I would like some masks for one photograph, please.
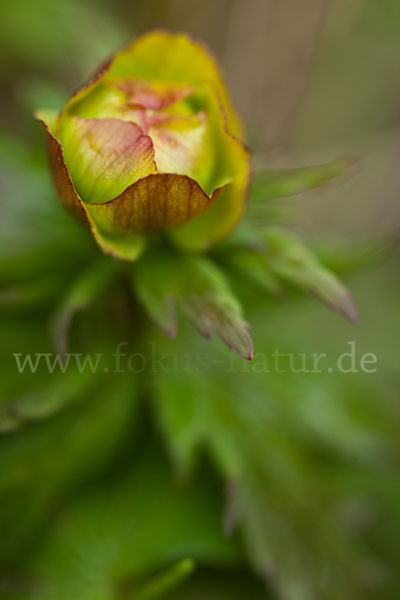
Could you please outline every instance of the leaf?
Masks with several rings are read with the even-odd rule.
[[[176,333],[175,306],[179,307],[205,338],[211,338],[216,332],[229,348],[233,349],[245,358],[251,360],[253,351],[252,341],[248,332],[248,325],[243,318],[241,306],[229,288],[222,274],[215,265],[207,258],[164,253],[146,254],[134,269],[132,282],[139,299],[152,319],[168,334],[173,337]]]
[[[131,438],[140,399],[138,381],[132,374],[102,375],[98,379],[81,373],[64,379],[64,396],[73,395],[68,409],[53,415],[53,418],[32,423],[16,432],[0,436],[0,528],[2,532],[0,543],[0,557],[3,565],[21,552],[25,552],[31,540],[43,532],[50,516],[66,496],[79,485],[87,485],[108,466],[127,436]],[[49,400],[55,387],[50,380],[47,393]],[[62,385],[62,377],[57,382]]]
[[[192,569],[192,560],[201,565],[213,564],[217,566],[234,565],[242,558],[236,541],[224,539],[220,526],[221,499],[218,493],[215,479],[205,471],[200,482],[180,488],[173,482],[161,452],[152,441],[139,455],[136,449],[135,468],[129,467],[110,480],[106,480],[71,502],[57,517],[41,545],[29,559],[28,568],[32,578],[41,584],[24,596],[26,600],[46,600],[74,598],[78,600],[94,600],[98,598],[155,598],[189,574]]]
[[[195,568],[195,563],[189,559],[184,559],[161,574],[153,576],[152,580],[148,583],[142,585],[140,589],[131,596],[132,600],[151,600],[164,597],[166,593],[180,585],[192,574]]]
[[[354,302],[350,293],[335,275],[321,264],[317,257],[299,240],[292,234],[283,229],[275,227],[268,227],[257,237],[244,235],[243,239],[233,240],[231,248],[228,243],[225,248],[221,248],[216,257],[235,272],[239,277],[247,279],[260,286],[267,292],[282,295],[284,283],[292,285],[316,296],[326,305],[339,313],[352,322],[357,322],[357,312]]]
[[[2,398],[2,404],[0,410],[0,433],[7,433],[17,430],[24,423],[31,421],[38,421],[49,418],[69,405],[85,399],[87,395],[92,394],[98,383],[96,376],[88,368],[84,374],[78,370],[74,364],[67,364],[64,372],[63,364],[64,356],[58,354],[58,359],[49,353],[49,363],[57,364],[62,370],[50,378],[44,378],[40,368],[35,374],[38,381],[33,380],[21,390],[20,385]],[[24,354],[19,354],[19,361],[23,364],[25,360]],[[36,362],[35,356],[33,356],[32,365]]]
[[[0,288],[0,308],[7,308],[11,310],[25,309],[34,306],[39,306],[49,300],[52,300],[58,296],[60,288],[64,284],[63,275],[53,274],[43,276],[32,281],[16,282],[8,283]]]
[[[68,332],[75,314],[79,311],[85,310],[92,304],[102,296],[109,287],[115,275],[115,273],[120,267],[112,261],[105,259],[96,263],[88,268],[78,276],[66,293],[53,319],[53,325],[55,344],[57,350],[61,356],[65,356],[67,350]]]
[[[249,280],[258,287],[262,287],[264,291],[276,295],[282,295],[283,291],[281,283],[273,271],[268,265],[266,259],[265,254],[260,251],[259,247],[243,246],[242,247],[233,245],[233,247],[217,253],[217,257],[227,269],[231,271],[243,281],[244,285],[248,284]]]
[[[327,600],[383,597],[397,567],[388,566],[386,551],[372,549],[373,530],[379,531],[384,522],[398,530],[397,505],[388,510],[391,494],[399,495],[395,465],[389,466],[385,457],[398,447],[398,431],[396,367],[393,354],[390,368],[377,375],[341,373],[335,366],[336,361],[348,348],[348,323],[327,321],[320,309],[311,303],[269,304],[267,313],[255,297],[251,314],[257,351],[252,363],[245,363],[214,346],[208,351],[200,338],[194,339],[190,331],[183,328],[173,347],[174,356],[186,355],[185,361],[178,363],[173,359],[170,346],[161,337],[156,339],[157,354],[155,358],[170,356],[152,373],[154,416],[164,433],[177,472],[192,477],[200,455],[206,454],[225,476],[228,490],[226,523],[230,532],[238,526],[243,533],[251,562],[282,600],[317,598]],[[383,313],[367,336],[356,331],[358,361],[364,352],[380,352],[387,342],[381,331]],[[387,477],[395,487],[384,502],[381,497],[383,481]],[[364,280],[362,297],[364,309],[369,302],[370,274]],[[313,371],[313,356],[326,352],[326,364],[320,363],[321,371]],[[398,554],[392,548],[390,565],[398,565]],[[376,335],[381,338],[379,345],[369,345]],[[395,296],[385,306],[397,307]],[[307,359],[306,367],[301,371],[302,355]],[[385,287],[379,294],[382,299],[387,292]],[[277,363],[274,355],[277,351],[280,356]],[[373,570],[377,579],[368,576]],[[366,521],[358,521],[362,513]],[[206,364],[199,360],[206,355]]]
[[[354,160],[346,157],[344,157],[329,163],[315,166],[291,169],[255,171],[253,178],[251,193],[251,207],[256,203],[261,203],[271,199],[290,196],[323,186],[335,180],[348,171],[354,164]]]
[[[266,244],[266,254],[267,262],[275,275],[288,282],[298,286],[302,289],[316,295],[319,299],[351,321],[356,322],[358,318],[356,308],[351,295],[335,275],[325,268],[311,252],[294,236],[283,230],[270,228],[265,232],[264,237]]]

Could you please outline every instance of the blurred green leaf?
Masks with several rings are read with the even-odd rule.
[[[340,176],[349,171],[355,160],[344,157],[329,163],[315,166],[291,169],[273,170],[259,170],[254,173],[251,191],[250,206],[262,202],[272,199],[291,196],[316,188],[321,187],[335,180]]]
[[[2,532],[0,543],[0,555],[2,563],[12,560],[25,545],[41,532],[61,500],[68,492],[79,484],[90,481],[94,474],[104,469],[120,447],[126,434],[131,435],[139,400],[137,381],[130,372],[129,377],[121,375],[104,377],[92,383],[91,399],[87,397],[85,391],[80,389],[84,402],[80,403],[74,398],[76,404],[51,419],[32,424],[18,432],[0,437],[0,528]],[[64,395],[75,394],[71,375],[65,383],[71,385],[64,390]],[[75,380],[75,386],[82,386],[85,379]],[[46,395],[42,394],[41,403],[46,402]],[[47,393],[50,397],[50,388]]]
[[[195,563],[189,559],[184,559],[158,576],[154,576],[152,580],[149,583],[145,584],[130,597],[135,600],[151,600],[164,597],[166,593],[180,585],[184,581],[192,574],[195,568]]]
[[[374,550],[376,534],[382,526],[400,528],[400,522],[396,516],[400,487],[395,483],[398,416],[395,409],[396,385],[394,361],[377,375],[364,372],[348,373],[339,371],[336,360],[349,349],[348,338],[356,340],[357,360],[366,352],[378,352],[386,342],[377,339],[383,321],[396,310],[395,294],[389,268],[384,275],[378,267],[374,280],[375,301],[381,306],[381,316],[367,336],[350,330],[346,321],[331,322],[311,303],[286,303],[283,311],[271,303],[266,310],[255,297],[251,314],[257,351],[252,363],[237,362],[215,346],[208,348],[184,329],[176,342],[158,339],[157,346],[162,366],[153,376],[154,414],[165,434],[176,469],[181,473],[191,472],[201,454],[205,452],[228,481],[225,527],[230,531],[239,525],[246,539],[250,557],[259,572],[272,583],[280,598],[294,600],[316,597],[324,600],[393,597],[389,592],[397,563],[395,543],[386,548],[386,558]],[[365,292],[372,285],[369,274],[357,286],[362,313],[372,300]],[[313,371],[313,356],[324,354],[326,362]],[[186,353],[184,368],[172,357]],[[383,491],[388,484],[392,491],[386,495]],[[308,364],[302,368],[303,354]]]
[[[270,293],[282,295],[284,291],[283,284],[290,284],[316,296],[329,307],[337,311],[351,321],[357,321],[357,313],[355,305],[350,293],[334,274],[329,269],[325,268],[313,253],[307,249],[305,245],[292,234],[283,229],[275,227],[267,227],[257,237],[233,241],[232,246],[228,245],[217,253],[217,258],[243,278],[251,281]]]
[[[318,260],[296,237],[281,229],[270,228],[264,232],[264,239],[266,243],[266,258],[268,266],[275,275],[289,283],[293,284],[308,292],[314,294],[328,306],[336,310],[351,321],[357,321],[357,313],[353,299],[348,291],[335,275],[323,266]]]
[[[30,561],[29,573],[37,580],[37,589],[25,595],[24,599],[31,598],[66,600],[73,597],[77,600],[131,598],[154,598],[190,572],[192,563],[185,560],[162,575],[153,575],[190,555],[199,564],[229,565],[239,563],[241,555],[236,542],[224,540],[220,527],[220,515],[221,505],[214,479],[204,472],[201,482],[180,489],[170,478],[167,465],[162,461],[158,450],[142,457],[132,470],[99,487],[93,489],[59,515],[43,544]]]
[[[86,309],[104,295],[113,285],[116,272],[121,268],[119,263],[111,259],[104,258],[93,264],[80,274],[65,294],[61,303],[57,310],[53,320],[53,325],[56,347],[61,355],[64,356],[67,350],[67,343],[68,333],[70,326],[75,314]]]

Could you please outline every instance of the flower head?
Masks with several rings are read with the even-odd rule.
[[[134,260],[142,250],[147,232],[165,230],[177,245],[192,250],[202,250],[229,234],[243,215],[250,175],[249,152],[240,140],[242,136],[241,124],[229,98],[219,70],[213,58],[202,46],[185,35],[156,31],[142,36],[131,45],[118,53],[86,84],[69,100],[58,115],[39,110],[38,118],[44,123],[48,136],[52,172],[60,198],[66,208],[88,223],[97,242],[103,251],[119,258]]]

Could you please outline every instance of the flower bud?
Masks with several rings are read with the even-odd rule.
[[[58,193],[64,206],[74,214],[85,220],[102,250],[118,258],[134,260],[143,248],[146,233],[165,230],[178,246],[191,250],[202,250],[229,234],[243,215],[250,176],[249,152],[240,140],[242,133],[239,119],[232,105],[215,61],[203,47],[184,35],[156,31],[143,36],[113,57],[96,76],[73,95],[58,115],[53,115],[48,111],[39,111],[37,115],[47,130],[52,173]]]

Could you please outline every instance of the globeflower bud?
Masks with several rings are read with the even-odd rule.
[[[59,196],[65,207],[88,224],[97,242],[103,251],[121,259],[134,260],[142,250],[146,233],[165,230],[178,246],[191,250],[202,250],[229,234],[243,215],[250,176],[249,152],[241,141],[242,133],[240,122],[231,102],[215,61],[203,47],[185,35],[156,31],[143,36],[113,57],[94,78],[76,92],[57,115],[38,110],[37,116],[46,127],[52,173]]]

